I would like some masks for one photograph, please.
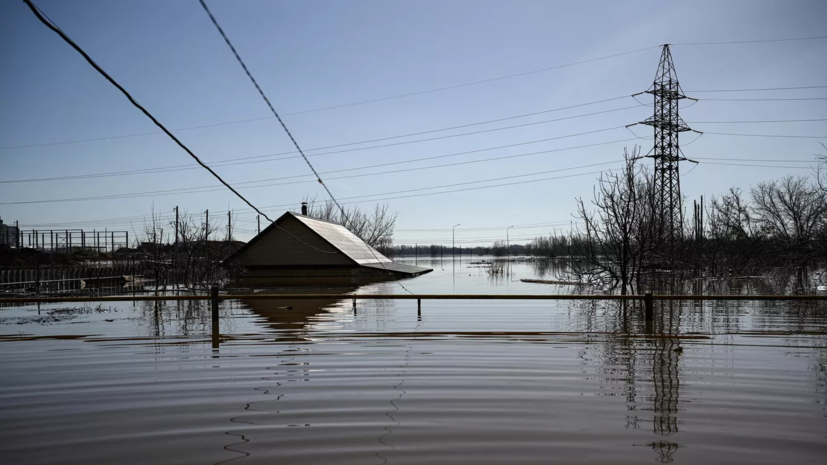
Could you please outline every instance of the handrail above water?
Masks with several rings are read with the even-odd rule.
[[[827,301],[827,295],[666,295],[650,294],[642,295],[566,294],[269,294],[262,293],[258,294],[219,294],[217,300],[271,299],[280,300],[304,300],[325,299],[344,300],[348,299],[367,300],[595,300],[618,301],[643,300],[649,298],[653,300],[680,301],[686,300],[705,301]],[[140,301],[181,301],[210,300],[214,297],[208,293],[199,295],[150,295],[84,296],[61,297],[35,296],[0,298],[0,304],[29,303],[96,302]]]

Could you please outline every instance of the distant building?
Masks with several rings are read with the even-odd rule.
[[[3,223],[2,219],[0,219],[0,245],[6,245],[17,248],[19,245],[20,240],[19,235],[19,228],[15,226],[9,225]]]
[[[314,284],[323,283],[354,284],[362,282],[397,279],[416,276],[432,271],[431,269],[395,263],[371,247],[342,225],[291,212],[287,212],[228,258],[229,261],[237,260],[246,268],[244,280],[250,284]]]

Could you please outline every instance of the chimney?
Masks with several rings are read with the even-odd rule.
[[[307,204],[306,202],[302,202],[301,205],[301,214],[303,215],[307,215]]]

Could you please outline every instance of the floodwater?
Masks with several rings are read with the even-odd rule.
[[[48,305],[0,309],[0,464],[220,464],[302,464],[607,463],[741,463],[745,464],[824,463],[827,454],[827,308],[824,303],[718,303],[682,302],[656,307],[656,320],[648,325],[640,319],[640,309],[607,302],[541,301],[423,301],[420,318],[414,301],[358,301],[355,312],[349,299],[337,301],[226,301],[215,333],[202,303],[123,303],[72,307]],[[436,262],[435,272],[401,283],[414,293],[566,293],[571,287],[516,282],[546,273],[528,264],[513,265],[513,276],[490,280],[484,269]],[[358,288],[359,293],[406,293],[399,283],[381,283]]]

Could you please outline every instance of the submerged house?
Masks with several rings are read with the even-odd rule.
[[[246,270],[243,280],[249,285],[342,284],[354,284],[373,281],[399,279],[417,276],[432,271],[431,269],[395,263],[374,249],[342,225],[291,212],[287,212],[228,258],[239,262]]]

